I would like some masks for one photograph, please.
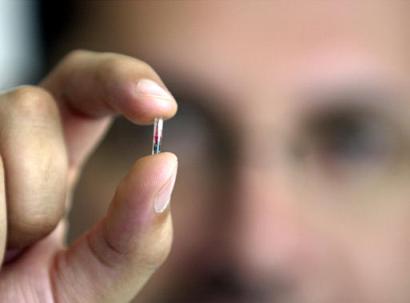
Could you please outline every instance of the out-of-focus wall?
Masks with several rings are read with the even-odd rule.
[[[0,0],[0,89],[4,89],[24,83],[32,81],[40,72],[43,66],[41,53],[39,28],[39,24],[37,18],[37,1],[31,0]]]

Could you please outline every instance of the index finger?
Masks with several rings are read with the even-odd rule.
[[[98,53],[87,51],[75,51],[67,56],[47,77],[40,85],[53,94],[59,104],[62,114],[62,119],[65,135],[67,141],[70,167],[76,167],[80,165],[93,147],[98,142],[108,126],[111,117],[116,114],[121,114],[131,121],[138,124],[150,124],[155,117],[170,118],[176,113],[177,105],[174,99],[153,69],[144,62],[128,56],[110,53]]]

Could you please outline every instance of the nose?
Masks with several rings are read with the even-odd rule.
[[[230,198],[235,207],[233,216],[234,220],[230,226],[230,251],[237,267],[242,272],[244,277],[252,277],[258,280],[263,277],[275,277],[275,279],[294,279],[302,270],[308,258],[309,239],[306,234],[306,228],[303,221],[303,214],[294,197],[295,190],[286,175],[285,169],[278,167],[272,169],[262,165],[254,165],[250,164],[241,165],[231,183]]]

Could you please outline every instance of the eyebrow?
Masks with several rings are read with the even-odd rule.
[[[220,110],[220,106],[212,106],[207,100],[215,100],[211,103],[218,105],[223,103],[222,97],[215,93],[210,93],[216,90],[208,89],[198,83],[193,78],[188,81],[183,81],[189,77],[183,76],[180,77],[176,77],[183,80],[175,80],[167,82],[172,93],[180,106],[180,111],[191,110],[197,111],[201,113],[207,122],[208,122],[215,128],[222,131],[232,131],[232,130]]]
[[[305,102],[322,104],[338,102],[347,102],[349,103],[360,102],[360,104],[382,104],[388,101],[392,101],[394,100],[399,101],[404,99],[402,89],[391,83],[378,80],[358,80],[354,82],[351,80],[331,85],[324,86],[319,83],[310,86],[301,90],[298,94],[300,96],[308,96],[303,98]]]
[[[388,85],[383,85],[371,83],[354,83],[331,87],[328,89],[307,93],[304,102],[309,108],[304,111],[303,117],[300,122],[305,128],[307,124],[317,123],[313,120],[325,120],[333,116],[342,115],[351,117],[376,118],[384,121],[402,133],[406,138],[410,139],[410,125],[409,121],[410,111],[410,103],[406,102],[407,98],[405,93],[402,88]]]
[[[358,111],[380,113],[387,114],[393,116],[397,116],[397,110],[401,112],[400,108],[406,109],[407,113],[409,108],[405,108],[406,101],[405,93],[402,88],[389,84],[380,82],[376,83],[361,81],[361,82],[337,84],[326,87],[320,87],[320,85],[313,86],[299,92],[297,97],[300,101],[301,106],[308,112],[333,111],[331,109],[350,108]]]

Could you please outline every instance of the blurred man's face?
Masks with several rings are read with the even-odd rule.
[[[199,2],[137,2],[102,8],[101,20],[111,17],[110,31],[115,39],[115,50],[131,53],[151,63],[161,74],[180,103],[180,114],[165,127],[164,147],[178,155],[180,160],[179,177],[172,204],[175,226],[175,241],[172,254],[160,273],[156,274],[141,297],[141,302],[293,302],[297,303],[346,302],[410,302],[410,128],[408,26],[404,23],[410,7],[404,2],[385,1],[378,4],[373,1],[360,5],[353,1],[324,2],[310,1],[306,4],[288,5],[284,2],[236,2]],[[107,39],[107,31],[101,30],[103,38]]]

